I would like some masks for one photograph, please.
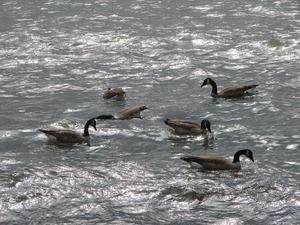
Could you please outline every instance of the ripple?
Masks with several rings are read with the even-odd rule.
[[[299,86],[298,65],[300,56],[298,34],[298,1],[284,1],[252,3],[224,2],[205,3],[197,1],[104,1],[100,0],[80,2],[69,1],[27,2],[4,0],[1,15],[0,55],[1,113],[1,124],[0,139],[1,143],[0,206],[0,222],[7,224],[22,224],[29,218],[32,223],[60,224],[64,223],[87,224],[139,224],[143,222],[150,224],[297,224],[299,202],[298,180],[299,174],[298,151],[299,145],[298,124],[299,114],[297,106],[299,99],[297,90]],[[91,132],[91,146],[77,145],[70,147],[44,144],[44,135],[37,132],[36,127],[47,126],[73,129],[81,133],[86,119],[104,111],[115,112],[124,106],[142,103],[152,106],[143,120],[117,121],[102,121],[97,131]],[[234,150],[249,147],[255,152],[255,164],[243,159],[243,171],[206,172],[191,168],[178,158],[184,154],[216,154],[231,157]],[[208,118],[212,121],[215,138],[209,146],[203,146],[203,137],[180,137],[169,133],[160,120],[169,115],[193,119]],[[226,85],[247,83],[252,80],[260,84],[256,97],[235,100],[225,99],[212,99],[208,89],[200,89],[202,80],[208,76],[218,79],[218,83]],[[128,92],[127,100],[121,103],[113,101],[103,101],[100,93],[109,86],[125,87]]]

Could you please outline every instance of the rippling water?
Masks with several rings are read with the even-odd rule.
[[[0,160],[0,223],[7,224],[287,224],[299,224],[300,194],[299,188],[300,174],[299,150],[300,140],[300,91],[299,63],[300,55],[299,0],[271,1],[204,1],[88,0],[84,1],[58,0],[35,0],[23,1],[2,0],[0,7],[0,97],[1,101]],[[37,128],[65,125],[81,130],[86,120],[94,116],[116,112],[124,107],[146,104],[151,109],[143,113],[144,120],[118,121],[98,121],[98,131],[91,131],[91,146],[81,146],[66,147],[48,144],[44,135],[37,132]],[[255,164],[243,159],[241,172],[205,172],[191,168],[178,158],[183,155],[218,154],[231,158],[234,152],[242,148],[253,149]],[[166,116],[190,119],[198,121],[206,117],[211,121],[215,139],[209,146],[204,146],[202,137],[179,137],[170,133],[162,121]],[[249,98],[234,100],[211,99],[210,95],[211,87],[199,88],[205,77],[213,77],[221,87],[229,85],[259,83],[257,96]],[[127,102],[105,101],[100,97],[108,86],[123,87],[127,90]]]

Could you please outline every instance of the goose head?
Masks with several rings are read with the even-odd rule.
[[[201,87],[211,84],[211,79],[210,78],[206,78],[203,82],[201,86]]]
[[[91,118],[93,119],[88,120],[85,125],[84,130],[83,136],[86,137],[90,136],[89,135],[88,129],[90,125],[91,126],[96,130],[97,130],[96,125],[96,118]]]
[[[209,120],[205,119],[201,121],[201,129],[206,129],[211,133],[212,133],[211,129],[211,125]]]
[[[249,149],[244,149],[245,153],[243,154],[250,159],[250,160],[254,162],[253,156],[253,152]]]
[[[91,126],[96,130],[97,130],[96,126],[96,122],[95,118],[93,118],[90,123],[89,125]]]
[[[233,163],[235,163],[239,162],[239,157],[242,155],[244,155],[252,161],[254,162],[253,156],[253,152],[249,149],[244,149],[240,150],[235,153]]]

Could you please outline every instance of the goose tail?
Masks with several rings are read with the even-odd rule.
[[[171,126],[176,126],[177,125],[176,120],[171,119],[167,118],[162,121],[167,125],[173,127]]]

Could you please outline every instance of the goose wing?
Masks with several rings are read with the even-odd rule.
[[[237,97],[245,95],[245,93],[247,90],[252,89],[258,86],[259,85],[246,85],[242,86],[236,86],[228,87],[224,89],[218,93],[219,96],[230,97]]]
[[[187,162],[192,163],[192,162],[196,163],[201,164],[201,165],[206,163],[217,164],[221,164],[229,162],[231,161],[229,161],[223,157],[219,156],[212,156],[208,155],[206,156],[190,156],[182,157],[181,159]]]
[[[201,127],[201,125],[195,122],[187,120],[175,119],[167,119],[166,118],[165,123],[168,125],[172,127],[180,127],[186,129],[200,129]]]
[[[75,131],[67,129],[49,129],[47,130],[41,129],[38,130],[44,133],[48,136],[51,136],[55,138],[58,142],[73,143],[83,142],[85,139],[81,134]]]

